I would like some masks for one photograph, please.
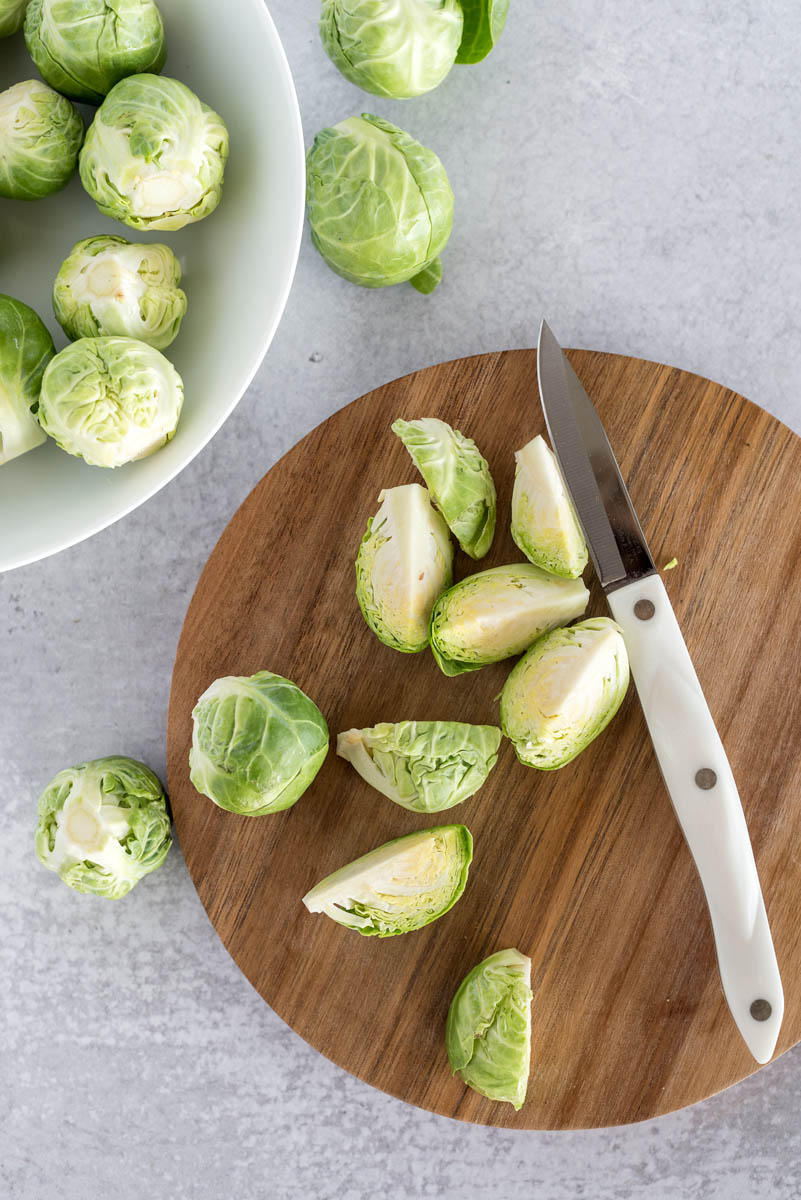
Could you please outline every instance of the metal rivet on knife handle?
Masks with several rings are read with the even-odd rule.
[[[639,599],[634,606],[634,613],[637,618],[644,621],[649,620],[654,616],[655,608],[653,602],[647,599]]]
[[[769,1019],[772,1014],[772,1005],[765,999],[757,999],[751,1004],[750,1009],[751,1016],[758,1021],[764,1021]]]
[[[695,782],[698,787],[703,790],[710,790],[716,785],[717,779],[716,772],[710,768],[703,768],[698,770],[695,776]]]

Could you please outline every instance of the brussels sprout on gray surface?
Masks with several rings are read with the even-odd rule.
[[[524,764],[543,770],[557,769],[570,762],[598,736],[611,720],[625,697],[629,681],[629,662],[620,627],[609,618],[596,616],[568,628],[555,629],[539,639],[511,672],[501,695],[501,722],[504,733],[513,743],[518,757]]]
[[[347,79],[363,89],[376,95],[397,98],[413,97],[429,91],[441,83],[453,65],[462,39],[463,21],[460,0],[323,0],[319,29],[323,46],[333,62]]]
[[[132,244],[118,236],[104,235],[84,239],[76,243],[59,270],[53,289],[53,306],[56,317],[67,335],[72,339],[113,335],[133,337],[158,349],[165,349],[176,338],[187,304],[185,293],[180,289],[181,269],[172,249],[162,244]]]
[[[260,671],[250,677],[223,677],[212,683],[199,699],[193,711],[193,736],[189,759],[191,781],[196,789],[223,809],[252,817],[281,811],[293,806],[313,781],[328,752],[328,729],[323,715],[311,699],[292,681],[269,671]]]
[[[58,353],[45,370],[40,396],[38,417],[42,427],[66,452],[82,458],[90,465],[112,468],[151,455],[174,436],[183,403],[183,382],[172,364],[158,351],[138,340],[121,337],[80,338]]]
[[[42,444],[46,439],[35,413],[38,407],[42,377],[48,363],[55,354],[55,348],[49,332],[37,314],[25,304],[10,297],[0,294],[0,465]]]
[[[29,0],[0,0],[0,38],[13,35],[22,28],[26,10]]]
[[[415,812],[439,812],[461,803],[480,789],[497,760],[502,731],[498,727],[446,721],[402,721],[397,723],[382,723],[370,728],[349,730],[338,734],[336,753],[350,762],[366,782],[401,806]]]
[[[0,196],[20,200],[36,200],[61,190],[75,172],[84,131],[83,120],[69,101],[38,80],[28,80],[14,85],[0,94]]]
[[[541,436],[537,436],[515,454],[516,470],[512,502],[511,534],[516,544],[532,563],[551,573],[570,578],[578,578],[588,562],[588,551],[576,512],[554,455]]]
[[[506,21],[510,0],[460,0],[464,16],[463,34],[455,61],[460,64],[474,64],[483,60],[490,52],[500,37]]]
[[[366,936],[388,937],[420,929],[446,913],[461,897],[466,884],[473,846],[472,837],[464,825],[447,825],[423,830],[400,837],[372,851],[328,876],[303,897],[303,903],[311,913],[325,913],[337,922]]]
[[[77,100],[98,104],[118,81],[135,73],[160,71],[166,59],[166,45],[163,21],[157,5],[151,0],[30,0],[25,19],[25,41],[33,61],[47,83],[60,92]]]
[[[162,865],[171,845],[170,821],[162,785],[153,772],[141,762],[122,756],[108,756],[63,770],[47,785],[39,800],[35,844],[36,854],[45,867],[58,873],[63,882],[78,892],[93,893],[113,900],[125,896],[139,880]]]
[[[453,218],[453,196],[444,168],[436,155],[399,128],[373,115],[354,116],[318,133],[307,156],[307,207],[313,243],[331,268],[346,279],[364,287],[377,288],[410,281],[423,274],[423,291],[430,291],[436,274],[429,273],[450,236]]]
[[[81,182],[103,214],[140,230],[176,230],[206,217],[216,208],[221,197],[224,169],[228,153],[228,133],[222,118],[179,81],[151,74],[138,74],[122,80],[107,95],[88,130],[79,161]]]
[[[582,615],[590,595],[582,581],[559,579],[526,562],[492,568],[467,577],[439,596],[432,612],[430,627],[431,649],[440,668],[447,675],[457,675],[522,653],[544,632]]]
[[[464,552],[478,560],[487,553],[493,541],[496,517],[496,491],[488,465],[474,441],[438,418],[420,418],[412,421],[396,420],[391,428],[403,442],[424,480],[433,500]]]
[[[453,1073],[458,1072],[466,1085],[490,1100],[510,1102],[517,1112],[525,1101],[530,1065],[531,1043],[531,1014],[530,959],[513,948],[493,953],[469,972],[455,994],[448,1013],[445,1039],[449,1062]]]

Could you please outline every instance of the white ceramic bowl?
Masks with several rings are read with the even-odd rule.
[[[163,241],[172,247],[182,263],[189,308],[177,340],[166,351],[185,381],[185,402],[176,438],[149,458],[112,470],[90,467],[49,442],[0,468],[0,571],[32,562],[82,540],[130,512],[176,475],[202,448],[234,408],[266,352],[284,309],[297,261],[304,207],[304,143],[294,86],[279,37],[262,0],[158,0],[167,27],[168,57],[164,73],[182,80],[225,119],[230,135],[230,153],[221,203],[211,216],[178,232],[143,234],[102,217],[76,177],[63,192],[32,204],[0,199],[0,290],[32,305],[52,331],[58,350],[67,343],[52,314],[51,287],[58,268],[76,239],[111,231],[135,241]],[[37,75],[20,34],[0,41],[0,89]]]

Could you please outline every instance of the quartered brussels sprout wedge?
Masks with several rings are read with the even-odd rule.
[[[337,753],[350,762],[362,777],[377,790],[401,806],[415,812],[439,812],[458,804],[470,797],[482,786],[497,760],[501,731],[497,727],[445,721],[403,721],[398,723],[382,723],[370,728],[349,730],[338,735]]]
[[[193,736],[189,759],[191,781],[196,789],[225,810],[256,817],[281,811],[293,806],[314,780],[328,752],[328,728],[321,711],[294,682],[268,671],[261,671],[250,677],[223,677],[212,683],[199,699],[193,711]]]
[[[75,173],[84,132],[82,117],[68,100],[37,79],[17,83],[0,94],[0,196],[20,200],[36,200],[60,191]]]
[[[558,579],[530,564],[524,563],[497,567],[466,577],[439,597],[432,612],[430,627],[431,649],[440,668],[447,675],[456,675],[523,653],[543,632],[582,616],[590,594],[581,580]]]
[[[621,629],[612,619],[596,616],[568,628],[556,629],[540,638],[513,669],[504,687],[501,698],[501,722],[504,733],[512,741],[521,763],[543,770],[558,769],[574,759],[609,723],[625,697],[629,681],[629,663]]]
[[[35,844],[36,854],[45,867],[58,873],[63,882],[78,892],[91,893],[112,899],[125,896],[137,882],[162,864],[171,846],[170,823],[163,788],[155,774],[141,762],[122,756],[108,756],[61,771],[46,787],[39,800]]]
[[[511,532],[515,543],[532,563],[553,574],[570,578],[578,578],[588,562],[588,551],[575,510],[554,455],[541,436],[537,436],[515,454],[516,470],[513,494]]]
[[[464,890],[472,857],[472,836],[463,825],[447,825],[423,830],[396,839],[374,850],[328,876],[302,898],[309,912],[325,913],[338,923],[367,936],[387,937],[420,929],[446,913],[460,898]]]
[[[46,366],[55,354],[55,348],[49,332],[37,314],[25,304],[8,296],[0,294],[0,466],[45,442],[46,438],[35,413],[38,407],[42,379]]]
[[[506,949],[491,955],[471,970],[462,982],[451,1003],[446,1024],[446,1048],[452,1072],[459,1072],[465,1084],[490,1100],[510,1102],[517,1112],[525,1101],[530,1065],[531,1041],[531,1016],[530,959],[515,949]]]
[[[463,550],[474,559],[479,559],[487,553],[493,541],[496,518],[496,492],[488,464],[479,451],[474,441],[438,418],[422,418],[411,421],[396,420],[391,429],[400,437],[425,481],[433,500]]]
[[[453,550],[445,520],[432,508],[427,491],[417,483],[381,491],[379,496],[380,508],[368,524],[356,561],[356,595],[366,622],[381,641],[395,649],[410,653],[422,651],[428,643],[428,623],[435,600],[451,583]]]

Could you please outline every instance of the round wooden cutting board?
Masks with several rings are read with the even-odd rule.
[[[390,425],[395,417],[439,416],[474,438],[489,461],[498,491],[498,531],[483,568],[521,559],[508,532],[515,450],[544,429],[537,398],[535,351],[494,353],[435,366],[378,388],[322,423],[272,468],[235,515],[207,563],[188,611],[175,663],[169,716],[168,779],[177,833],[195,886],[221,939],[253,986],[291,1027],[331,1060],[378,1088],[436,1113],[497,1126],[546,1129],[603,1126],[642,1120],[702,1099],[757,1070],[723,1002],[704,896],[660,777],[633,686],[612,725],[575,761],[557,772],[541,773],[518,764],[508,742],[482,791],[458,808],[426,817],[407,812],[374,791],[332,749],[315,782],[292,810],[254,819],[224,812],[192,788],[188,771],[192,705],[215,677],[267,668],[291,678],[321,706],[332,732],[407,718],[498,723],[498,699],[510,663],[447,680],[427,653],[405,656],[380,644],[363,622],[354,597],[354,554],[381,489],[419,478]],[[576,350],[569,357],[605,424],[658,565],[679,558],[664,578],[739,784],[785,985],[786,1011],[778,1052],[801,1040],[801,920],[801,753],[801,440],[761,409],[712,382],[662,365]],[[464,896],[447,915],[421,931],[389,939],[365,938],[305,909],[300,897],[326,874],[395,836],[445,821],[464,821],[475,838],[475,857]],[[487,954],[512,945],[532,958],[532,1059],[527,1101],[519,1113],[467,1090],[449,1071],[442,1038],[450,999],[465,973]],[[588,615],[607,611],[594,582]],[[457,578],[477,568],[459,553]]]

